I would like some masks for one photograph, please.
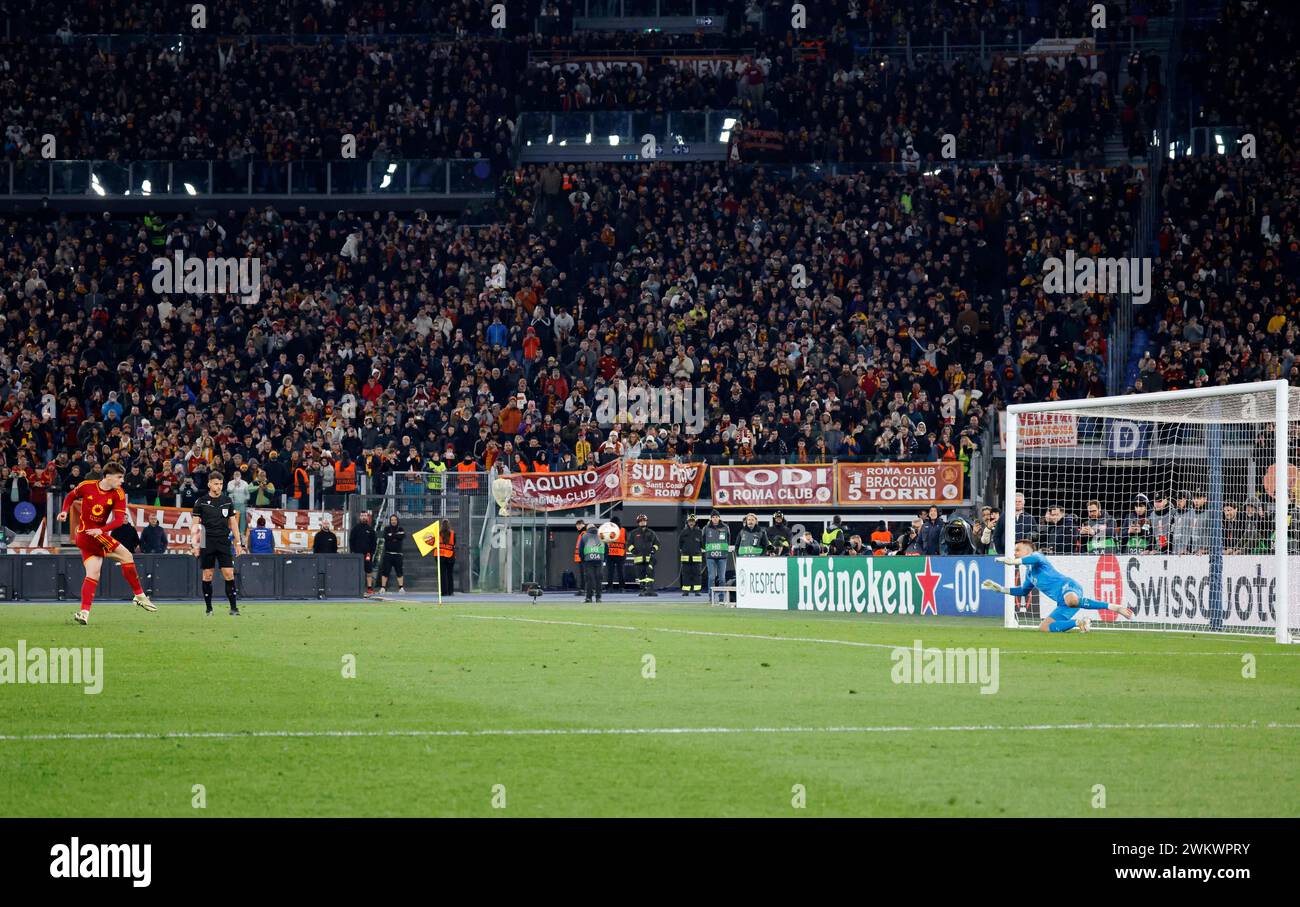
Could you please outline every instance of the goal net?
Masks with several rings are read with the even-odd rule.
[[[1134,609],[1132,621],[1105,610],[1094,614],[1094,627],[1272,635],[1281,643],[1300,639],[1300,512],[1295,506],[1300,455],[1300,388],[1291,393],[1284,381],[1008,407],[1002,438],[1007,457],[1004,543],[1009,553],[1016,539],[1030,537],[1060,572],[1080,583],[1086,596]],[[1036,627],[1058,605],[1034,591],[1024,598],[1007,597],[1005,625]],[[1020,582],[1020,570],[1008,567],[1008,586]]]

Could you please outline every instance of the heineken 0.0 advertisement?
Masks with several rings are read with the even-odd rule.
[[[992,557],[970,556],[925,556],[851,557],[764,557],[738,558],[736,564],[738,608],[843,612],[864,614],[937,615],[1002,618],[1005,597],[981,588],[982,579],[991,578],[1002,581],[1005,569]]]

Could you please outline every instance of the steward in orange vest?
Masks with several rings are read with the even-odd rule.
[[[335,462],[334,466],[335,474],[335,480],[334,491],[339,494],[347,494],[357,491],[356,463],[345,453],[341,459]]]
[[[441,592],[442,596],[451,596],[454,592],[454,572],[455,534],[449,520],[443,519],[439,525],[439,542],[436,552],[440,574]]]
[[[611,591],[617,591],[621,592],[625,590],[625,575],[626,531],[621,525],[620,518],[616,516],[610,519],[619,529],[618,538],[607,544],[608,586]]]

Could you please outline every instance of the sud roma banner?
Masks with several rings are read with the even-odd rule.
[[[834,467],[827,464],[811,464],[805,466],[779,465],[712,466],[710,470],[713,506],[721,508],[733,507],[744,508],[830,506],[834,496]]]
[[[683,503],[697,501],[705,472],[705,463],[679,463],[672,461],[646,460],[628,460],[625,465],[623,480],[624,494],[623,500],[629,502],[656,503]]]
[[[615,460],[602,466],[575,471],[524,473],[507,475],[512,487],[509,504],[512,508],[537,511],[552,511],[580,508],[617,501],[622,498],[622,460]]]
[[[866,506],[921,505],[952,506],[960,502],[963,496],[964,470],[959,462],[939,461],[919,463],[838,463],[838,500],[840,504]]]
[[[256,527],[258,518],[264,517],[275,538],[276,551],[307,552],[311,550],[314,537],[327,517],[340,541],[340,550],[346,550],[347,533],[343,532],[344,511],[294,510],[248,507],[246,511],[245,529]],[[150,516],[157,516],[167,536],[169,550],[186,552],[190,550],[189,540],[195,521],[192,511],[186,508],[129,505],[126,518],[141,534],[147,526]]]

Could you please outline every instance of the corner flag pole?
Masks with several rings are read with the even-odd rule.
[[[435,524],[434,535],[434,539],[437,562],[437,607],[442,607],[441,568],[441,521]]]

